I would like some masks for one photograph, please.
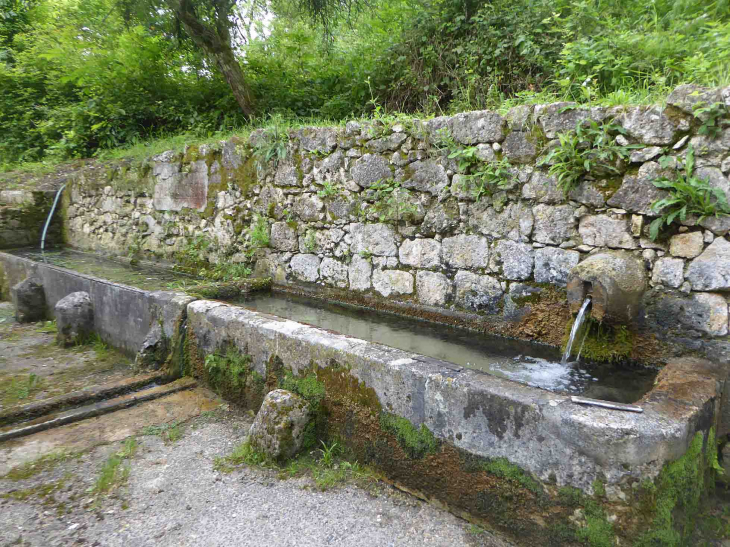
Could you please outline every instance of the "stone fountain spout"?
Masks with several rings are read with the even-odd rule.
[[[567,286],[567,299],[572,314],[577,313],[589,295],[592,299],[592,318],[612,324],[629,324],[634,323],[639,313],[641,298],[647,287],[647,282],[644,264],[641,260],[624,251],[608,251],[593,255],[574,267],[570,274]]]

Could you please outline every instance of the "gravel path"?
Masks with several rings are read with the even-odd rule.
[[[110,546],[227,546],[370,546],[476,546],[505,547],[509,544],[449,514],[377,481],[364,489],[350,483],[322,492],[316,489],[310,476],[281,480],[276,470],[242,466],[227,474],[214,470],[214,457],[228,454],[240,443],[251,419],[221,410],[187,422],[181,440],[170,442],[157,435],[137,436],[138,451],[122,465],[130,465],[127,483],[110,493],[97,496],[90,492],[107,458],[121,450],[122,443],[106,445],[46,467],[39,473],[23,480],[0,479],[0,545],[58,546],[75,545]]]

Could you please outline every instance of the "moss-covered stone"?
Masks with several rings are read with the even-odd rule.
[[[665,465],[655,482],[646,481],[641,485],[642,506],[647,515],[651,517],[651,528],[642,535],[636,543],[636,547],[678,547],[684,545],[692,532],[702,499],[706,496],[708,490],[714,486],[717,461],[717,451],[714,428],[708,432],[706,441],[703,432],[696,433],[686,453],[678,459]]]

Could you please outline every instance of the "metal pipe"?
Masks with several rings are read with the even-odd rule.
[[[57,192],[51,209],[43,230],[41,240],[41,251],[45,250],[44,249],[46,234],[57,205],[59,199],[62,192],[65,188],[67,184],[63,184]]]

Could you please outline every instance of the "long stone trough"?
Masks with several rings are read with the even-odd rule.
[[[662,496],[662,470],[673,461],[694,457],[702,473],[706,468],[719,416],[722,384],[712,362],[685,359],[672,362],[660,372],[655,387],[636,404],[644,410],[641,414],[579,405],[567,397],[430,358],[217,301],[199,300],[178,293],[146,291],[0,252],[0,275],[3,291],[31,275],[42,281],[50,315],[56,302],[71,292],[84,290],[91,295],[97,332],[109,343],[130,353],[137,352],[155,324],[162,324],[164,335],[174,339],[185,319],[184,359],[188,373],[205,380],[205,356],[232,348],[250,357],[252,375],[258,378],[258,397],[237,400],[253,408],[263,392],[306,378],[323,388],[320,404],[322,431],[351,449],[361,462],[376,464],[393,483],[467,517],[507,531],[517,538],[552,538],[555,522],[566,522],[576,507],[559,501],[566,488],[575,489],[582,500],[597,498],[602,516],[618,537],[635,538],[653,526],[651,507],[640,520],[636,512],[646,481],[656,481],[655,497]],[[591,520],[569,520],[577,530],[591,527]],[[413,439],[426,439],[422,449],[414,450]],[[694,455],[698,441],[703,450]]]

